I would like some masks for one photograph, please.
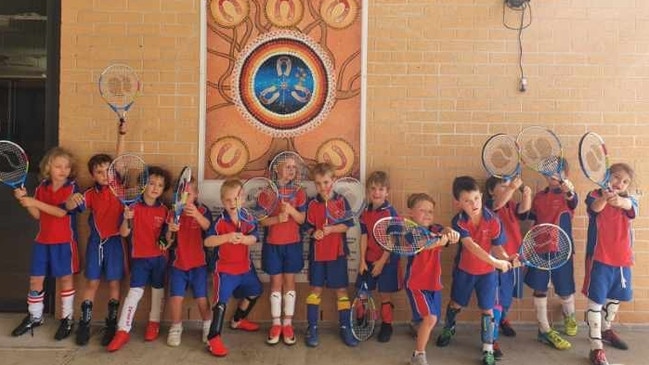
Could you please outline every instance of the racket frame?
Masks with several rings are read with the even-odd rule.
[[[9,146],[23,158],[25,162],[24,172],[22,174],[20,178],[13,181],[7,181],[3,179],[0,179],[0,183],[1,182],[13,189],[24,188],[24,184],[26,180],[28,174],[29,168],[29,159],[25,151],[21,146],[14,142],[7,140],[0,140],[0,144],[6,144]]]
[[[367,271],[366,273],[359,275],[361,282],[357,289],[356,294],[351,306],[350,315],[351,333],[359,341],[366,341],[371,338],[374,332],[378,316],[378,312],[367,283]],[[356,309],[359,304],[363,307],[363,312],[364,316],[363,321],[363,325],[359,325],[357,315]]]
[[[519,154],[522,164],[531,169],[549,178],[553,178],[563,182],[564,180],[563,174],[564,166],[564,158],[563,147],[560,140],[556,134],[548,128],[541,126],[534,125],[525,128],[519,133],[516,139],[516,142],[519,147]],[[524,153],[525,147],[522,141],[523,137],[530,133],[528,132],[535,129],[541,130],[548,135],[551,139],[555,141],[558,146],[558,150],[556,155],[549,155],[541,157],[544,159],[553,158],[557,158],[557,166],[555,171],[548,171],[540,168],[526,158],[526,154]]]
[[[250,194],[249,192],[260,187],[263,187],[265,191],[274,196],[272,207],[262,210],[252,209],[246,209],[252,212],[252,216],[259,220],[265,219],[274,213],[280,201],[280,196],[277,185],[270,179],[263,177],[255,177],[247,180],[243,185],[242,192],[244,195],[243,201],[245,206],[243,208],[249,204],[258,204],[258,195],[256,195],[256,199],[254,202],[248,199]],[[259,214],[260,212],[264,214]]]
[[[553,271],[565,265],[570,259],[573,253],[572,241],[566,232],[562,228],[557,225],[548,223],[543,223],[532,226],[524,236],[519,251],[519,255],[517,261],[519,264],[514,265],[516,268],[523,265],[545,271]],[[562,235],[569,245],[564,245],[569,249],[560,256],[565,256],[565,258],[557,264],[551,267],[534,264],[531,260],[525,258],[525,254],[526,250],[535,251],[533,236],[538,230],[545,228],[546,227],[550,227],[556,231],[558,235]],[[557,244],[558,249],[563,246],[558,244]],[[530,242],[533,243],[530,248]]]
[[[503,133],[499,133],[492,136],[483,144],[482,153],[482,162],[483,166],[488,173],[492,176],[501,179],[505,181],[510,181],[521,173],[521,157],[520,148],[515,138],[512,137]],[[498,138],[506,138],[512,141],[513,152],[517,154],[516,155],[517,164],[514,170],[507,174],[500,173],[490,168],[485,155],[491,141],[492,142]]]
[[[579,144],[579,161],[581,169],[585,176],[591,181],[598,185],[601,189],[606,190],[610,190],[609,184],[611,175],[610,170],[610,161],[608,151],[606,147],[605,143],[603,139],[599,134],[592,132],[586,132],[581,138]],[[584,143],[588,137],[595,138],[599,141],[602,153],[604,154],[604,159],[605,169],[604,178],[602,181],[598,181],[589,173],[589,169],[586,168],[588,162],[584,160],[586,158],[582,152],[584,148]]]
[[[127,207],[138,199],[144,191],[148,182],[148,171],[147,166],[143,159],[139,156],[134,154],[122,154],[114,159],[109,166],[107,175],[108,177],[108,185],[112,193]],[[123,198],[116,189],[116,185],[122,184],[120,180],[116,180],[119,174],[114,173],[117,169],[116,165],[122,160],[120,159],[131,158],[139,160],[143,168],[140,176],[138,176],[138,181],[140,181],[139,193],[132,198],[128,199]],[[133,225],[130,218],[127,222],[128,228],[131,229]]]
[[[100,95],[112,110],[116,113],[119,118],[120,126],[124,124],[126,120],[126,115],[134,103],[137,98],[141,93],[142,89],[142,83],[137,73],[133,68],[125,64],[119,63],[115,63],[106,67],[102,72],[98,80],[98,87]],[[136,89],[129,101],[124,104],[118,105],[110,101],[104,90],[101,83],[109,77],[111,71],[117,68],[124,68],[128,74],[132,75],[137,82],[136,85]]]
[[[396,216],[380,218],[374,225],[372,229],[372,233],[376,242],[384,249],[392,253],[402,256],[414,256],[424,250],[433,246],[442,246],[437,243],[440,242],[441,234],[432,233],[429,229],[418,224],[410,219]],[[410,247],[417,247],[413,250],[396,250],[395,248],[405,246],[402,244],[396,245],[391,242],[384,242],[384,239],[393,236],[397,236],[406,241]],[[413,232],[426,238],[425,244],[418,247],[406,237],[413,235]],[[399,229],[398,234],[391,234],[388,232],[390,227],[396,227],[398,223]]]

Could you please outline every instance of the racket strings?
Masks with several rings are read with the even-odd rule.
[[[556,135],[546,128],[537,126],[533,126],[525,129],[519,134],[517,141],[520,148],[521,157],[524,163],[529,167],[542,173],[546,172],[549,175],[557,172],[562,165],[561,162],[563,154],[561,144]]]
[[[580,145],[580,161],[585,174],[590,179],[601,184],[606,183],[609,177],[608,154],[601,138],[590,133],[585,136]]]
[[[17,147],[8,143],[0,143],[0,180],[7,182],[20,181],[26,172],[28,164],[27,156]]]
[[[279,197],[277,189],[274,183],[268,179],[264,178],[253,178],[245,182],[243,189],[243,202],[242,207],[246,209],[249,213],[257,219],[263,219],[274,213],[279,203]]]
[[[139,93],[140,83],[138,76],[133,69],[126,65],[112,65],[103,72],[101,76],[99,85],[101,94],[107,102],[117,107],[124,107],[132,102]]]
[[[557,268],[564,264],[568,259],[572,251],[572,245],[570,240],[566,233],[558,227],[551,225],[540,225],[532,228],[524,238],[520,254],[521,260],[526,262],[533,266],[541,269],[550,270]]]
[[[138,156],[124,155],[115,159],[108,169],[108,185],[116,196],[123,202],[131,202],[136,200],[142,193],[148,182],[148,175],[145,163]]]
[[[425,232],[423,228],[415,224],[410,224],[406,221],[397,217],[391,219],[378,221],[373,230],[374,236],[377,242],[386,249],[394,253],[401,255],[414,255],[429,245],[431,237]]]
[[[355,299],[352,305],[350,314],[351,316],[351,327],[352,333],[357,340],[364,341],[370,338],[373,334],[378,314],[375,304],[369,293],[361,290]]]
[[[496,135],[489,140],[483,149],[483,161],[487,170],[493,174],[507,176],[513,175],[517,173],[519,165],[519,152],[515,141],[510,137],[506,135]]]
[[[270,178],[273,182],[278,183],[281,175],[280,171],[283,167],[292,178],[290,181],[289,185],[301,186],[302,181],[308,180],[309,173],[308,169],[302,158],[298,153],[291,151],[283,151],[274,157],[269,166],[269,172]]]

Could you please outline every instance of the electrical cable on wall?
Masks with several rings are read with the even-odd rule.
[[[519,87],[519,91],[524,92],[527,90],[527,79],[524,72],[523,63],[522,31],[530,26],[532,22],[532,10],[528,0],[504,0],[503,7],[503,24],[507,29],[516,30],[518,33],[519,57],[519,68],[520,72]],[[520,12],[520,23],[516,26],[508,25],[505,19],[505,14],[508,9]],[[525,17],[527,11],[530,14],[527,23],[525,23]]]

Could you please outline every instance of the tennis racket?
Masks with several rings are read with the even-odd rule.
[[[262,177],[255,177],[246,181],[243,186],[243,202],[242,207],[248,211],[258,220],[262,220],[273,214],[276,209],[279,202],[279,194],[276,185],[269,179]]]
[[[144,190],[148,182],[148,171],[144,160],[138,156],[133,154],[123,154],[114,159],[110,165],[108,171],[108,183],[109,187],[115,196],[126,206],[130,205],[140,197]],[[130,218],[127,222],[129,229],[133,227]]]
[[[295,152],[291,151],[284,151],[276,155],[271,162],[269,166],[269,177],[277,186],[279,196],[282,202],[292,202],[300,190],[303,189],[302,182],[306,180],[309,173],[308,169],[301,156]],[[280,182],[288,180],[288,183],[284,184]]]
[[[564,179],[563,174],[564,168],[563,149],[559,138],[551,131],[545,127],[537,126],[531,126],[522,130],[518,136],[516,142],[520,149],[521,160],[525,166],[547,177],[556,179],[562,182]]]
[[[24,150],[16,143],[6,140],[0,140],[0,181],[6,185],[14,189],[20,188],[24,188],[24,183],[27,177],[29,166],[29,160]]]
[[[378,311],[367,284],[367,273],[360,276],[361,282],[351,306],[350,315],[351,330],[353,335],[358,341],[367,341],[373,334],[378,316]]]
[[[533,226],[526,234],[523,239],[518,258],[520,265],[515,262],[515,267],[523,265],[542,270],[550,271],[559,268],[568,262],[572,253],[572,244],[570,239],[566,232],[558,226],[553,224],[546,223]]]
[[[237,232],[242,232],[242,221],[248,224],[254,224],[255,218],[253,214],[247,209],[243,205],[245,199],[244,194],[244,186],[240,190],[236,199],[236,203],[237,225]]]
[[[373,227],[372,232],[377,243],[386,250],[399,255],[406,256],[413,256],[425,249],[429,247],[434,246],[440,241],[441,235],[436,233],[432,233],[428,228],[421,226],[415,222],[407,218],[399,217],[385,217],[378,220]]]
[[[192,171],[189,166],[185,166],[181,172],[176,183],[176,188],[174,194],[174,201],[172,206],[173,210],[174,218],[174,223],[179,225],[180,218],[186,205],[187,199],[189,194],[189,190],[191,182]],[[171,232],[171,240],[174,241],[176,237],[176,232]]]
[[[102,97],[112,110],[119,116],[120,126],[126,121],[126,114],[132,106],[135,100],[141,92],[142,85],[138,76],[134,70],[129,66],[124,64],[112,64],[105,69],[101,74],[98,83],[99,91]]]
[[[492,136],[484,143],[482,151],[482,162],[485,169],[490,175],[508,181],[512,180],[516,176],[520,174],[521,170],[520,155],[518,146],[514,138],[505,134],[500,133]]]
[[[610,165],[608,152],[606,146],[602,137],[593,132],[588,132],[581,137],[579,144],[579,160],[582,171],[586,177],[604,190],[610,190],[609,182],[610,180]]]
[[[358,218],[364,209],[366,205],[364,193],[364,188],[361,182],[354,178],[350,177],[345,177],[339,179],[334,182],[331,188],[334,193],[334,199],[325,199],[326,224],[338,224],[350,220]]]

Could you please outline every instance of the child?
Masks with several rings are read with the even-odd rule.
[[[43,324],[44,280],[46,276],[55,277],[58,281],[57,286],[60,290],[61,308],[61,318],[59,327],[54,338],[60,340],[67,338],[72,331],[74,323],[73,318],[74,287],[72,274],[78,272],[77,236],[75,219],[78,205],[72,197],[79,191],[74,179],[75,175],[74,159],[67,150],[56,147],[49,150],[40,162],[40,170],[43,180],[37,188],[33,197],[28,197],[25,188],[14,189],[14,195],[33,218],[39,220],[39,231],[32,247],[30,275],[30,287],[27,299],[29,313],[12,332],[12,336],[20,336]]]
[[[120,282],[124,275],[124,247],[119,231],[123,213],[123,205],[109,189],[107,172],[113,158],[105,154],[96,154],[90,158],[87,164],[89,172],[95,182],[94,186],[86,190],[82,197],[80,193],[75,199],[82,209],[90,210],[89,220],[90,232],[86,248],[85,275],[87,280],[83,294],[83,300],[81,304],[81,316],[76,334],[76,343],[82,346],[89,343],[93,304],[102,274],[108,282],[109,288],[108,313],[105,321],[104,334],[101,341],[102,346],[107,346],[113,338],[116,331],[120,294]],[[124,147],[124,136],[127,130],[127,123],[120,123],[118,129],[117,155],[122,154]]]
[[[431,232],[443,234],[435,246],[425,249],[415,256],[408,258],[408,264],[406,270],[406,290],[414,317],[421,319],[417,332],[415,349],[410,361],[410,365],[428,365],[425,350],[430,334],[436,323],[441,311],[441,291],[442,287],[441,280],[440,248],[451,243],[457,243],[459,239],[459,233],[449,228],[444,228],[440,225],[433,223],[435,202],[429,194],[412,194],[408,199],[407,205],[410,210],[410,218],[419,225],[429,228]]]
[[[212,218],[211,212],[205,205],[198,202],[196,181],[192,178],[188,188],[188,194],[186,204],[178,224],[174,223],[173,213],[171,210],[168,222],[168,230],[165,238],[170,245],[177,241],[169,271],[169,310],[172,323],[168,333],[167,344],[173,347],[180,346],[183,328],[182,323],[182,305],[186,289],[191,288],[203,322],[203,342],[207,344],[207,337],[210,325],[210,311],[207,299],[207,264],[205,252],[203,246],[204,232],[209,228]],[[175,238],[172,236],[175,231]]]
[[[456,177],[453,183],[453,196],[461,211],[453,219],[453,229],[459,232],[461,237],[455,261],[451,292],[451,300],[447,307],[445,324],[442,332],[437,340],[437,346],[444,347],[448,345],[455,332],[456,317],[462,308],[468,305],[472,291],[475,290],[479,307],[482,311],[481,324],[481,336],[483,347],[482,365],[495,365],[495,360],[493,352],[493,335],[494,331],[493,312],[497,287],[497,273],[493,268],[506,272],[513,266],[508,260],[512,259],[506,253],[502,246],[506,241],[506,237],[500,221],[494,213],[483,207],[482,196],[477,183],[472,177],[466,176]],[[491,250],[501,259],[496,258],[490,254]]]
[[[364,275],[367,271],[370,275],[365,275],[369,290],[374,290],[378,286],[381,303],[381,316],[382,322],[378,337],[378,342],[389,342],[393,331],[392,324],[393,315],[391,293],[397,292],[400,288],[400,260],[398,255],[392,255],[377,243],[372,232],[375,223],[381,218],[393,216],[397,216],[397,212],[387,200],[390,185],[387,173],[380,171],[375,171],[369,175],[366,181],[367,197],[369,203],[367,208],[360,216],[361,235],[360,244],[359,275]],[[361,285],[362,280],[356,280],[357,287]]]
[[[486,206],[498,215],[507,238],[503,247],[508,256],[512,256],[518,253],[522,240],[521,230],[519,220],[525,220],[531,207],[531,189],[527,186],[522,187],[522,197],[521,202],[517,204],[511,200],[515,192],[521,188],[522,184],[520,177],[516,177],[512,180],[508,181],[492,176],[486,180],[486,193],[487,197]],[[517,279],[521,270],[517,267],[505,273],[498,273],[498,293],[494,309],[494,355],[496,359],[502,358],[503,354],[498,343],[499,326],[505,336],[514,337],[516,333],[510,324],[506,316],[511,305],[513,296],[522,297],[521,280]]]
[[[305,341],[307,346],[314,347],[319,345],[318,332],[318,321],[320,313],[319,307],[321,299],[321,294],[325,286],[336,290],[338,314],[339,312],[340,335],[344,343],[348,346],[357,346],[358,342],[351,332],[350,321],[350,310],[351,304],[347,292],[348,281],[347,260],[348,250],[345,233],[353,224],[353,220],[348,220],[341,223],[329,222],[326,211],[327,204],[335,204],[349,211],[349,206],[346,200],[332,190],[334,173],[333,167],[327,163],[318,163],[311,169],[318,195],[309,202],[306,214],[306,222],[311,238],[309,257],[309,280],[311,288],[306,300],[307,304],[307,316],[308,326]]]
[[[216,264],[213,281],[214,285],[215,304],[213,308],[213,317],[208,337],[208,349],[215,356],[222,357],[228,355],[228,350],[223,343],[221,334],[228,300],[232,296],[239,299],[238,306],[230,323],[230,328],[248,331],[259,331],[259,325],[246,319],[254,306],[263,289],[250,257],[250,247],[258,242],[257,223],[251,215],[250,219],[242,220],[238,208],[242,190],[242,183],[237,179],[229,179],[224,182],[220,190],[220,195],[224,210],[209,229],[204,245],[208,247],[217,247],[218,260]]]
[[[168,210],[161,200],[162,194],[169,188],[170,180],[170,174],[159,166],[148,166],[148,182],[140,199],[130,207],[125,207],[120,231],[121,237],[131,237],[131,266],[130,289],[125,299],[118,323],[118,330],[106,349],[110,352],[117,351],[129,341],[133,320],[138,304],[144,293],[145,286],[151,285],[151,306],[149,318],[144,337],[145,341],[153,341],[158,339],[167,259],[165,253],[160,250],[158,243],[165,229],[165,221]],[[129,219],[133,220],[130,228],[128,223]]]
[[[304,266],[303,253],[303,242],[300,227],[304,222],[307,203],[306,191],[295,182],[299,177],[298,161],[289,157],[274,167],[276,171],[270,176],[277,176],[278,180],[276,182],[282,201],[272,216],[260,221],[261,226],[266,227],[265,236],[265,241],[262,248],[262,269],[270,275],[270,304],[272,323],[266,342],[271,345],[278,344],[281,335],[285,344],[292,345],[296,342],[292,321],[295,309],[296,293],[295,274],[301,272]],[[284,301],[284,318],[281,322],[282,306],[282,297]],[[282,296],[282,286],[285,292]]]
[[[557,295],[561,296],[564,321],[564,330],[566,335],[575,336],[578,328],[575,316],[575,306],[574,297],[575,287],[573,266],[574,248],[574,242],[572,236],[572,218],[579,199],[570,180],[559,181],[555,178],[545,177],[548,185],[544,190],[536,193],[533,200],[529,217],[535,224],[548,223],[560,226],[568,235],[573,243],[573,254],[566,264],[557,269],[550,271],[528,268],[525,277],[525,284],[534,290],[534,302],[539,328],[537,340],[561,350],[569,349],[572,345],[550,326],[547,313],[547,292],[551,279]],[[563,160],[565,175],[569,173],[567,161]]]
[[[633,239],[631,221],[638,215],[638,201],[628,195],[627,189],[634,178],[634,170],[626,163],[617,163],[610,166],[610,190],[598,189],[591,191],[586,199],[588,209],[589,221],[586,257],[586,274],[582,291],[588,298],[588,308],[586,312],[586,320],[589,327],[589,339],[591,347],[589,357],[592,365],[604,365],[608,364],[603,348],[603,341],[619,349],[626,350],[629,346],[611,328],[611,324],[615,317],[621,301],[630,301],[632,297],[631,268],[633,264]]]

